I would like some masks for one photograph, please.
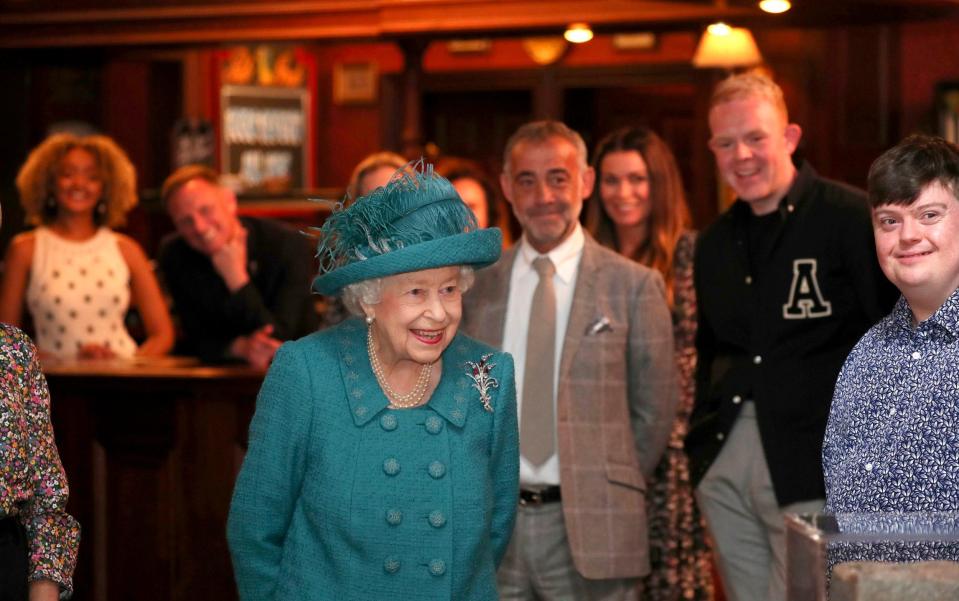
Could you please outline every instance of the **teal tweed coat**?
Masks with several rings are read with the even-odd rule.
[[[518,430],[512,357],[459,334],[443,353],[441,382],[426,406],[402,410],[391,409],[372,372],[366,348],[364,323],[354,319],[280,347],[260,392],[250,431],[249,448],[235,487],[226,531],[241,599],[251,601],[299,599],[368,601],[409,600],[497,600],[495,572],[509,541],[515,517],[518,486]],[[466,362],[478,363],[489,353],[498,387],[490,389],[491,412],[485,409]]]

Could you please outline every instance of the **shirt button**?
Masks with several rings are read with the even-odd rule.
[[[433,510],[429,515],[428,519],[431,526],[435,528],[440,528],[444,526],[446,522],[446,518],[444,513],[439,510]]]
[[[446,565],[444,561],[440,559],[434,559],[429,562],[429,571],[431,575],[436,576],[441,576],[445,573],[446,569]]]
[[[724,433],[720,432],[716,434],[716,439],[720,441],[724,440],[725,436]]]
[[[389,476],[396,476],[400,471],[400,465],[399,461],[395,458],[392,457],[387,459],[383,463],[383,471]]]
[[[428,471],[431,477],[435,479],[440,479],[445,475],[446,471],[446,466],[442,462],[438,461],[432,461],[428,467]]]
[[[748,275],[745,278],[745,284],[750,285],[751,285],[752,281],[752,277]]]
[[[759,355],[757,355],[753,357],[753,363],[756,365],[758,365],[762,363],[762,357]]]
[[[387,523],[393,526],[399,525],[402,521],[402,512],[397,509],[389,509],[386,513],[386,519]]]
[[[911,355],[911,357],[915,360],[917,360],[921,358],[921,356],[920,352],[916,351],[914,351]]]
[[[396,429],[398,424],[398,421],[395,415],[391,414],[386,414],[381,417],[380,422],[382,428],[386,431],[392,431]]]
[[[443,426],[443,422],[439,417],[435,416],[429,416],[425,422],[425,428],[429,434],[439,434],[442,430]]]
[[[865,465],[865,469],[867,472],[871,472],[873,469],[873,464],[871,463],[866,463]]]
[[[890,416],[895,415],[897,411],[895,407],[891,408],[890,409],[889,414]]]
[[[401,566],[401,563],[397,557],[393,556],[388,556],[384,561],[384,571],[389,574],[394,574],[398,572]]]
[[[742,402],[742,398],[740,395],[736,395],[732,397],[732,400],[733,404],[739,404]]]

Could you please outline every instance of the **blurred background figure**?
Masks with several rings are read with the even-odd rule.
[[[376,189],[387,184],[397,170],[406,166],[409,162],[400,155],[390,151],[378,151],[367,156],[356,165],[347,188],[344,204],[349,205],[361,197],[367,195]],[[339,297],[320,295],[318,303],[318,311],[320,315],[321,329],[338,324],[349,317],[349,313]]]
[[[14,237],[7,251],[0,295],[0,321],[17,326],[23,325],[23,304],[29,307],[40,353],[59,357],[100,358],[163,355],[173,347],[174,329],[156,279],[142,248],[132,239],[110,229],[122,224],[128,211],[136,205],[136,171],[123,150],[109,137],[98,135],[80,136],[66,133],[51,135],[32,151],[15,179],[27,221],[39,227]],[[146,339],[138,346],[123,323],[131,303],[140,312]]]
[[[49,391],[32,341],[16,327],[0,323],[0,372],[5,376],[0,382],[0,601],[56,601],[62,590],[68,597],[72,590],[72,576],[75,567],[80,533],[79,525],[65,510],[68,493],[66,478],[57,450],[50,418]]]
[[[347,195],[350,201],[366,195],[389,182],[390,179],[397,169],[404,167],[408,162],[405,158],[391,151],[381,151],[369,155],[357,164],[351,176],[347,189]]]
[[[671,150],[659,136],[644,126],[614,131],[599,142],[593,158],[597,179],[594,195],[585,212],[586,229],[602,244],[637,262],[660,271],[665,281],[673,322],[680,394],[680,405],[667,448],[647,489],[651,572],[645,581],[644,599],[711,599],[713,595],[710,555],[705,538],[704,524],[695,503],[683,441],[687,431],[694,395],[696,304],[693,282],[693,253],[696,235],[689,229],[690,217],[680,174]]]
[[[312,268],[312,251],[306,237],[284,224],[270,220],[237,215],[237,198],[231,190],[219,184],[217,171],[203,165],[188,165],[177,170],[166,179],[161,190],[163,201],[177,231],[163,242],[158,262],[183,330],[179,351],[213,362],[238,358],[255,367],[266,369],[282,342],[307,335],[317,328],[317,316],[309,290]]]
[[[451,182],[461,198],[473,212],[480,228],[498,227],[503,231],[504,248],[510,246],[512,239],[509,212],[500,198],[492,181],[476,163],[466,159],[448,157],[441,160],[437,167],[437,172]]]

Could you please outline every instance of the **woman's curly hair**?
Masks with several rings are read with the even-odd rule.
[[[56,219],[57,211],[55,191],[57,171],[64,156],[73,148],[80,148],[88,152],[94,157],[103,187],[101,199],[105,209],[94,211],[94,219],[98,225],[116,227],[124,224],[126,214],[137,204],[136,183],[136,171],[125,152],[109,137],[102,135],[79,136],[68,133],[58,133],[50,136],[32,150],[16,177],[16,184],[27,222],[36,225],[50,224]]]

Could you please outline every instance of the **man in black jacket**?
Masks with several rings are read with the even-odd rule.
[[[281,342],[308,334],[317,327],[317,318],[309,288],[313,273],[310,247],[306,238],[287,226],[272,221],[238,216],[236,196],[218,183],[218,173],[205,166],[191,165],[180,168],[168,177],[162,188],[162,197],[178,233],[165,240],[160,251],[159,265],[184,333],[178,351],[209,361],[239,359],[262,369],[268,366]]]
[[[870,211],[862,192],[817,176],[808,163],[793,164],[792,157],[802,133],[799,126],[789,122],[780,87],[763,75],[741,74],[720,82],[713,94],[709,116],[712,148],[721,174],[737,194],[737,200],[699,239],[695,260],[695,282],[699,309],[697,393],[691,429],[686,442],[698,499],[717,546],[720,569],[730,601],[778,601],[785,598],[785,536],[782,513],[819,511],[824,501],[821,448],[834,383],[846,355],[863,333],[890,309],[895,292],[879,271],[873,244]]]

